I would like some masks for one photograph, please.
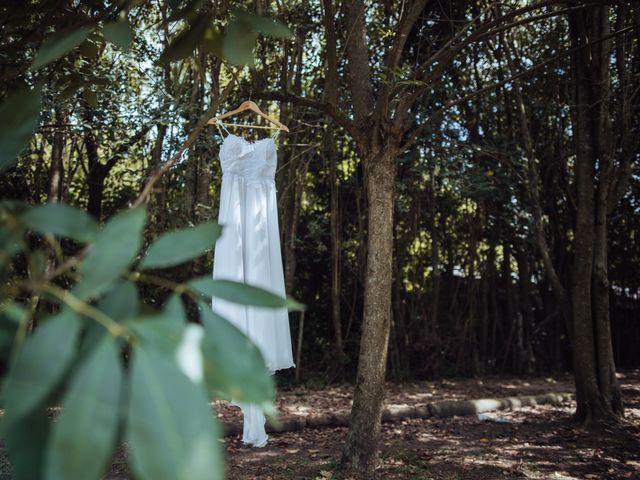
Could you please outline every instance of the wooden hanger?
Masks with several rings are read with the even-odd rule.
[[[246,110],[251,110],[276,126],[277,127],[269,126],[265,126],[246,124],[224,123],[227,126],[233,126],[249,128],[276,129],[289,132],[289,128],[276,119],[269,116],[262,112],[258,106],[252,101],[248,100],[243,102],[238,108],[212,118],[206,124],[215,124],[224,118],[231,116]]]

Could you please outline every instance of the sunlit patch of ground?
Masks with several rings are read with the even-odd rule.
[[[573,405],[556,406],[544,405],[472,416],[402,420],[382,424],[381,463],[374,479],[467,480],[560,480],[615,480],[619,479],[640,480],[640,370],[620,373],[627,419],[620,427],[589,431],[571,423]],[[346,426],[270,434],[269,444],[263,449],[244,447],[238,435],[219,440],[225,452],[228,480],[283,480],[288,479],[329,480],[347,480],[338,467],[342,448],[347,432]],[[387,385],[386,406],[412,405],[441,400],[472,399],[573,391],[573,378],[567,375],[556,378],[527,378],[487,377],[480,379],[460,379]],[[278,392],[277,405],[282,419],[312,415],[348,413],[351,407],[352,386],[344,385],[322,389],[297,388]],[[121,446],[105,480],[121,480],[130,478],[126,462],[127,451]],[[214,405],[221,420],[241,424],[240,410],[227,402],[215,401]],[[4,449],[0,449],[0,480],[11,480],[11,470]]]
[[[381,465],[376,474],[379,479],[470,480],[508,479],[571,480],[600,479],[605,480],[628,479],[640,480],[640,370],[620,375],[626,403],[627,421],[618,428],[587,431],[571,423],[574,405],[560,406],[543,405],[511,411],[491,412],[484,421],[475,416],[446,418],[412,419],[386,423],[382,426]],[[243,446],[238,436],[228,437],[225,444],[230,479],[313,479],[347,479],[339,471],[338,464],[347,429],[338,427],[270,435],[269,445],[262,450]],[[542,378],[510,379],[497,377],[478,380],[461,380],[389,386],[386,405],[421,403],[437,400],[527,395],[550,392],[573,391],[572,377],[565,376],[555,379]],[[283,415],[303,415],[308,412],[348,410],[350,406],[350,387],[335,387],[331,392],[340,392],[341,396],[331,397],[326,390],[307,391],[301,396],[294,391],[280,392],[278,404]],[[226,412],[223,405],[223,418],[238,417],[236,412]]]

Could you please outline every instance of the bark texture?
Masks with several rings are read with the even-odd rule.
[[[391,304],[393,241],[393,218],[394,186],[397,152],[392,149],[385,149],[371,158],[368,166],[366,182],[368,203],[367,268],[365,286],[363,319],[358,368],[350,428],[343,453],[343,463],[349,464],[352,470],[370,471],[377,465],[378,442],[384,395],[384,386],[391,315]]]
[[[610,195],[616,174],[613,163],[613,134],[610,113],[610,62],[612,43],[610,39],[592,43],[595,39],[601,39],[610,33],[609,17],[611,9],[607,6],[595,6],[571,14],[569,18],[572,44],[579,48],[573,56],[573,74],[575,101],[573,124],[576,146],[575,182],[577,203],[571,288],[573,304],[572,328],[573,334],[573,355],[577,402],[576,418],[587,423],[618,419],[624,415],[619,384],[615,376],[609,313],[609,287],[607,257],[607,233]]]

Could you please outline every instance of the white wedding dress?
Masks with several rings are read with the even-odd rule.
[[[220,161],[223,174],[221,187],[218,223],[223,226],[222,234],[215,244],[213,267],[213,278],[239,281],[268,290],[282,297],[286,295],[280,244],[275,179],[277,160],[277,150],[274,138],[266,138],[253,142],[229,133],[224,139],[220,148]],[[240,305],[216,298],[212,298],[212,307],[214,311],[232,323],[249,337],[258,347],[271,374],[278,370],[295,367],[292,352],[288,312],[285,308],[275,309]],[[265,418],[263,410],[257,405],[236,401],[231,401],[243,411],[243,443],[261,447],[265,446],[268,439],[265,429]]]

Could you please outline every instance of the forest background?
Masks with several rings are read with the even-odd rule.
[[[292,130],[279,136],[277,183],[281,238],[287,293],[308,308],[290,314],[297,369],[278,378],[283,384],[357,381],[356,410],[363,413],[345,454],[368,466],[375,454],[357,440],[376,436],[381,379],[403,380],[502,373],[537,373],[575,369],[579,418],[620,417],[623,403],[615,386],[614,369],[637,366],[640,361],[640,277],[639,74],[640,9],[632,2],[466,2],[253,2],[245,5],[193,0],[101,3],[43,2],[5,4],[2,19],[2,92],[12,99],[2,105],[2,119],[19,127],[41,114],[17,161],[8,158],[0,179],[1,197],[31,204],[66,203],[86,211],[95,221],[104,223],[139,200],[140,192],[158,170],[168,166],[146,197],[145,246],[163,233],[217,220],[221,175],[217,154],[222,138],[214,126],[201,127],[203,115],[229,110],[250,98]],[[162,271],[175,284],[210,274],[212,253]],[[166,286],[147,284],[137,288],[142,303],[160,305],[167,297]],[[42,47],[52,37],[67,41],[45,60]],[[24,86],[42,93],[35,102]],[[198,314],[187,307],[186,316],[194,320]]]

